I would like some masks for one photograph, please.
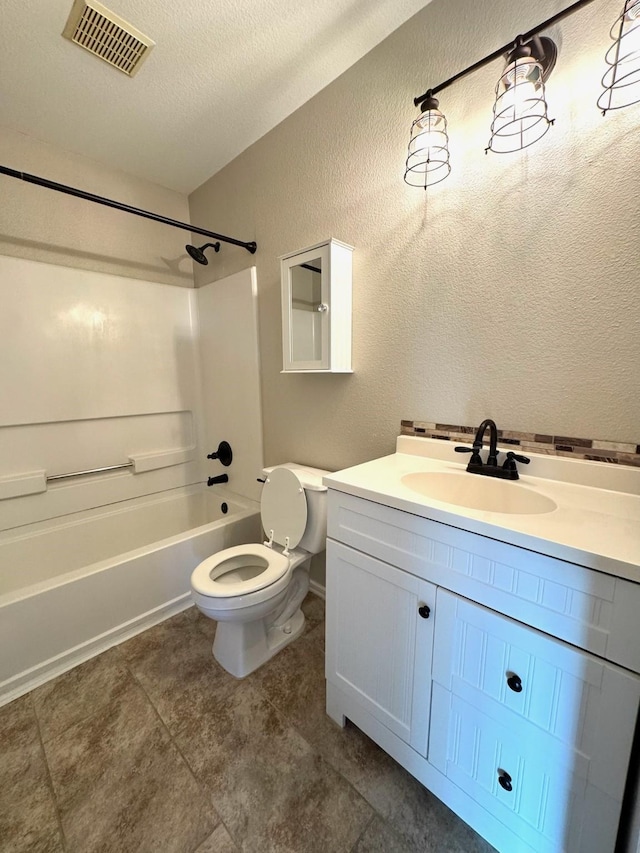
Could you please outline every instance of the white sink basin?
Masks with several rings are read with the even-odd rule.
[[[466,472],[417,472],[404,475],[401,479],[402,484],[413,491],[428,498],[468,508],[489,512],[519,514],[539,514],[548,513],[557,509],[557,505],[552,499],[533,490],[517,482],[497,479]]]

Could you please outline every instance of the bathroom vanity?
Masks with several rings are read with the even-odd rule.
[[[329,496],[327,562],[327,711],[341,726],[349,718],[502,853],[613,853],[620,825],[640,697],[640,471],[620,466],[537,456],[518,482],[497,482],[465,472],[448,442],[400,436],[396,454],[328,476]]]

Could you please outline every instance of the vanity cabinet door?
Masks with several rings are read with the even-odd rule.
[[[435,593],[434,585],[329,539],[327,545],[327,605],[326,678],[362,705],[364,709],[422,755],[426,755],[429,720]]]
[[[437,595],[438,616],[434,648],[432,729],[442,732],[444,737],[431,740],[428,757],[431,763],[539,851],[601,852],[614,849],[640,695],[640,679],[631,673],[440,588]]]

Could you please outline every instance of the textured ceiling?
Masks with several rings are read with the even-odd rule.
[[[73,0],[0,0],[0,124],[184,193],[189,193],[318,92],[425,5],[429,0],[247,0],[106,0],[103,4],[157,42],[136,77],[130,78],[61,37]],[[19,169],[19,163],[6,164]]]

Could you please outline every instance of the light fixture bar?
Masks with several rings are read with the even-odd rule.
[[[430,96],[434,96],[455,82],[507,53],[512,50],[516,39],[513,40],[445,81],[429,89],[423,94],[414,98],[414,105],[418,106]],[[570,6],[556,14],[518,38],[524,43],[559,21],[572,14],[593,1],[594,0],[579,0]]]

